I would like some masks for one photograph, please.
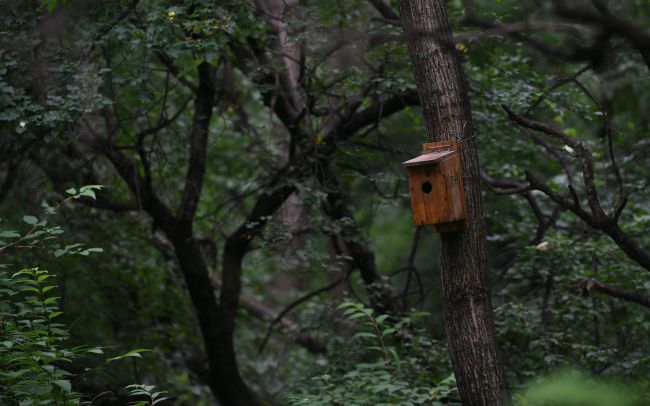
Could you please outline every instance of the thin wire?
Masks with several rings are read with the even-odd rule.
[[[481,217],[472,221],[468,221],[467,224],[474,224],[485,220],[486,216],[485,212]]]
[[[458,140],[458,143],[461,143],[469,140],[476,137],[476,136],[475,132],[472,136]]]
[[[440,142],[452,141],[456,141],[458,143],[462,143],[467,141],[476,137],[476,134],[474,134],[469,137],[457,139],[451,138],[453,139],[447,139],[439,141]],[[428,140],[432,143],[435,141]]]
[[[452,136],[452,138],[451,139],[441,140],[440,142],[448,141],[452,141],[455,139],[458,143],[462,143],[467,141],[476,137],[476,133],[474,133],[470,136],[465,138],[462,137],[458,138]],[[466,123],[464,124],[463,125],[463,129],[461,133],[461,135],[465,133],[465,127]],[[434,142],[429,134],[427,134],[430,143]]]
[[[474,131],[473,133],[470,137],[458,139],[458,143],[462,143],[476,137],[476,133]],[[466,126],[467,122],[463,123],[463,128],[462,133],[465,134],[465,130]]]

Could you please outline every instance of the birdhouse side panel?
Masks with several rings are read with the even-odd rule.
[[[465,208],[465,203],[462,174],[460,166],[459,154],[454,154],[453,156],[441,163],[441,168],[442,176],[444,181],[445,195],[447,199],[445,206],[445,211],[442,223],[448,223],[466,219]]]

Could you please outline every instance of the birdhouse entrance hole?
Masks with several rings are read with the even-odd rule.
[[[431,183],[428,181],[423,183],[421,188],[423,193],[427,195],[431,192],[433,188]]]

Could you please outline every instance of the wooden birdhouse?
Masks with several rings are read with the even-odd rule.
[[[461,168],[458,141],[444,141],[424,144],[422,155],[401,164],[407,169],[414,222],[417,225],[432,224],[435,232],[446,232],[464,229],[466,224],[466,217],[463,178]]]

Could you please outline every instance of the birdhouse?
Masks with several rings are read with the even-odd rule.
[[[416,225],[432,224],[435,232],[446,232],[464,229],[466,224],[465,200],[459,150],[457,141],[445,141],[423,144],[423,154],[401,164],[407,169],[413,216]]]

